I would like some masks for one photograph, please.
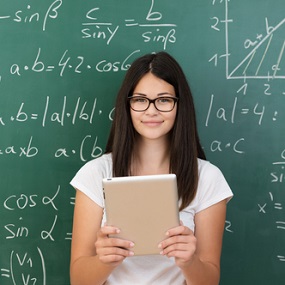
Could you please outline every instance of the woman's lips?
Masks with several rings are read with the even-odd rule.
[[[161,125],[163,122],[164,121],[142,121],[143,124],[147,126],[153,126],[153,127]]]

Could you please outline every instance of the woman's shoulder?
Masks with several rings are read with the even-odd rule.
[[[101,207],[103,207],[104,203],[102,188],[102,179],[105,177],[112,177],[112,158],[111,154],[104,154],[104,155],[89,161],[84,164],[79,170],[73,178],[70,183],[73,187],[79,190],[87,195],[87,196]]]
[[[199,175],[213,175],[220,174],[221,172],[221,171],[217,166],[206,160],[205,160],[198,158],[198,167]]]
[[[210,188],[216,191],[224,191],[230,193],[231,193],[231,191],[226,179],[219,167],[206,160],[199,159],[198,162],[198,171],[199,175],[198,190],[199,191],[207,189],[208,192]]]
[[[93,159],[87,162],[79,169],[78,174],[87,175],[91,175],[95,176],[99,174],[102,174],[99,176],[102,176],[107,177],[111,175],[112,169],[112,157],[111,153],[107,153],[109,154],[104,154],[101,156]]]
[[[84,165],[87,165],[89,167],[93,167],[99,165],[112,164],[112,154],[110,153],[105,153],[107,154],[103,154],[103,155],[93,159],[89,161]]]
[[[112,154],[110,153],[106,153],[90,161],[93,162],[91,161],[96,162],[94,161],[101,162],[112,162]]]
[[[208,185],[212,185],[210,186],[217,185],[221,185],[220,183],[227,185],[226,179],[224,175],[218,166],[215,165],[208,161],[202,159],[198,159],[198,169],[199,181],[199,185],[204,185],[202,186]]]

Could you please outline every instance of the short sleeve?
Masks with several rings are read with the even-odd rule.
[[[199,165],[199,179],[197,193],[197,204],[196,213],[205,209],[221,201],[226,199],[228,203],[228,201],[234,196],[224,176],[219,168],[208,162],[200,160]]]
[[[104,208],[104,203],[102,181],[103,178],[107,178],[112,176],[112,163],[110,155],[103,155],[102,157],[92,160],[86,163],[76,174],[70,183],[74,188],[82,192],[86,195],[93,201],[101,207]]]

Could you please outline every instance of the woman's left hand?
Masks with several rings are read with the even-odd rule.
[[[167,238],[160,243],[159,247],[161,250],[161,254],[170,257],[174,257],[176,263],[178,267],[182,268],[190,264],[195,253],[196,249],[196,238],[192,230],[185,226],[181,222],[180,226],[168,230],[166,234]]]

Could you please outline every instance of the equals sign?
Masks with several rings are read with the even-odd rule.
[[[280,210],[284,209],[283,208],[281,203],[275,203],[274,206],[275,204],[274,208]]]
[[[248,114],[249,110],[250,109],[242,109],[241,112],[241,114]]]
[[[279,221],[276,222],[278,230],[279,229],[281,229],[285,230],[285,222]]]
[[[72,233],[66,233],[65,241],[66,240],[72,240]]]
[[[10,270],[5,269],[1,269],[1,276],[4,277],[10,278]]]
[[[127,28],[129,26],[136,26],[139,24],[134,22],[136,21],[133,19],[127,19],[125,20]]]
[[[280,261],[285,262],[285,256],[281,256],[279,255],[277,256],[279,260]]]
[[[36,120],[38,118],[38,114],[32,114],[31,117],[31,119]]]
[[[48,71],[54,71],[52,70],[56,67],[52,66],[48,66],[46,70],[46,71],[50,72]]]
[[[71,197],[70,199],[70,203],[71,205],[75,205],[75,197]]]

